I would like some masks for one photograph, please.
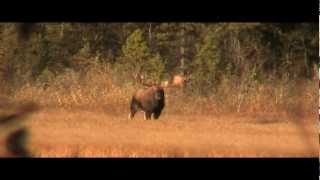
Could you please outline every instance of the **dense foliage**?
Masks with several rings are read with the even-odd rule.
[[[108,65],[123,79],[122,83],[129,83],[131,74],[138,72],[144,73],[150,79],[157,81],[165,80],[176,74],[182,74],[191,77],[192,92],[199,94],[210,94],[218,88],[222,80],[229,79],[237,79],[241,82],[249,82],[262,83],[267,81],[285,78],[289,81],[312,79],[315,75],[315,66],[318,61],[318,45],[319,40],[317,24],[303,23],[285,23],[281,24],[275,23],[37,23],[33,24],[3,23],[0,26],[0,83],[3,91],[8,87],[15,89],[27,83],[43,83],[55,78],[67,71],[71,71],[81,76],[92,66]]]

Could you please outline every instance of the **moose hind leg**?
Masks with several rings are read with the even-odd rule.
[[[144,119],[147,120],[151,119],[151,113],[149,112],[144,112]]]

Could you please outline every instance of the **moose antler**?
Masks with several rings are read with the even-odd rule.
[[[140,73],[136,73],[133,75],[135,80],[140,84],[144,86],[149,87],[156,85],[158,85],[152,82],[147,82],[145,81],[145,77],[139,72]]]
[[[188,76],[179,75],[175,75],[171,77],[170,80],[166,81],[165,81],[162,83],[164,87],[183,87],[192,79]]]

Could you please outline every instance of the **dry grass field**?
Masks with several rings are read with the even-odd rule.
[[[35,102],[40,106],[40,110],[30,115],[25,124],[30,134],[27,145],[34,157],[318,157],[318,142],[317,111],[312,108],[317,104],[318,98],[317,86],[313,83],[306,82],[293,88],[287,84],[262,85],[244,94],[231,84],[227,85],[213,96],[208,98],[194,97],[181,94],[181,90],[166,92],[166,106],[159,120],[144,120],[143,113],[139,112],[132,121],[128,119],[130,97],[137,88],[132,86],[124,87],[118,87],[111,81],[110,76],[94,74],[94,77],[80,83],[75,80],[67,81],[63,79],[53,83],[46,89],[31,85],[27,85],[10,97],[10,101],[19,106],[20,102],[30,101]],[[10,131],[2,127],[6,132],[0,134],[0,144],[4,144],[5,134]],[[14,109],[0,108],[4,113],[14,112]],[[245,97],[239,112],[237,112],[238,105],[242,102],[240,97]],[[1,157],[6,150],[4,145],[0,149]]]
[[[297,124],[293,121],[289,119],[285,119],[272,115],[268,116],[226,115],[218,116],[183,114],[172,114],[164,112],[163,116],[158,120],[143,120],[142,113],[139,113],[134,120],[127,120],[127,111],[125,108],[122,113],[114,113],[106,111],[90,109],[73,109],[69,110],[60,108],[52,109],[48,108],[33,114],[28,124],[31,136],[28,146],[32,151],[35,157],[318,157],[318,143],[317,128],[315,125],[314,118],[305,118],[302,124]]]

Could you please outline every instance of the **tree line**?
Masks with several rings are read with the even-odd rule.
[[[312,79],[315,75],[315,67],[318,63],[318,48],[319,40],[317,23],[30,23],[1,23],[0,28],[0,83],[2,87],[9,87],[13,90],[26,83],[43,83],[67,71],[72,71],[84,76],[89,67],[107,65],[113,68],[114,75],[127,80],[122,83],[129,83],[131,74],[140,72],[153,81],[160,81],[171,77],[176,74],[181,74],[192,78],[191,85],[192,92],[200,94],[206,94],[214,91],[219,85],[223,79],[236,79],[243,83],[248,81],[259,83],[280,79],[291,81]]]

